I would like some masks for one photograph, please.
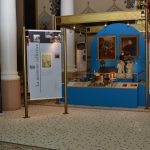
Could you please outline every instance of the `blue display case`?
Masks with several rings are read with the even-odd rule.
[[[93,38],[90,51],[91,52],[90,69],[90,75],[83,75],[78,78],[75,78],[69,81],[67,89],[68,91],[68,104],[76,105],[95,106],[112,107],[116,107],[135,108],[139,106],[145,106],[145,84],[146,74],[145,76],[146,69],[146,65],[145,58],[146,60],[145,46],[145,42],[143,34],[141,33],[132,26],[121,23],[117,23],[106,26],[96,34]],[[120,43],[120,37],[129,36],[136,36],[138,40],[137,43],[138,48],[138,52],[136,57],[129,58],[134,62],[133,74],[133,78],[117,78],[112,82],[106,83],[108,84],[98,86],[94,84],[96,80],[95,75],[97,73],[101,73],[100,59],[98,59],[98,47],[97,37],[106,37],[104,36],[116,37],[116,41],[115,50],[116,55],[115,59],[105,59],[105,69],[110,68],[114,71],[103,72],[105,74],[113,72],[118,73],[115,70],[120,59],[121,46]],[[131,86],[135,84],[137,86]]]

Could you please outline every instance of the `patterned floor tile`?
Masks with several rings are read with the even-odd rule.
[[[19,110],[10,112],[4,112],[4,115],[0,117],[0,140],[10,142],[28,145],[34,146],[54,149],[59,150],[150,150],[150,111],[136,110],[120,110],[106,109],[74,108],[69,108],[69,114],[65,115],[63,113],[65,108],[54,106],[49,106],[29,105],[29,114],[30,118],[24,119],[24,110],[23,108]]]

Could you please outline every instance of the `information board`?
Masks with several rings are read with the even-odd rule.
[[[29,42],[27,47],[27,51],[28,73],[28,82],[29,86],[30,98],[32,100],[36,100],[61,98],[62,96],[62,81],[61,60],[61,32],[56,30],[37,30],[39,31],[33,30],[29,30]]]

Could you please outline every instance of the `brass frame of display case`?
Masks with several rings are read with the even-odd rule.
[[[134,11],[121,11],[109,12],[97,13],[93,13],[77,15],[59,16],[56,17],[56,22],[57,26],[58,26],[69,28],[73,28],[75,25],[76,27],[75,32],[82,31],[87,33],[95,33],[104,28],[105,25],[113,22],[121,22],[129,24],[131,26],[135,27],[137,30],[145,32],[145,10],[136,10]]]
[[[91,24],[103,22],[107,22],[122,21],[130,21],[134,20],[134,21],[138,20],[136,21],[143,19],[143,15],[142,17],[141,13],[144,13],[139,10],[137,11],[117,11],[111,12],[97,13],[93,13],[77,15],[60,16],[56,17],[56,21],[57,25],[66,26],[64,25],[79,24],[84,24],[89,23],[87,24],[91,23]]]
[[[146,54],[146,103],[145,108],[147,109],[150,107],[148,106],[149,100],[148,101],[149,93],[149,53],[148,49],[149,50],[148,27],[149,26],[148,21],[148,10],[146,6],[144,10],[125,11],[103,12],[104,13],[94,13],[77,15],[59,16],[56,17],[56,25],[61,27],[66,28],[73,29],[74,25],[76,28],[74,29],[76,33],[77,32],[85,32],[86,36],[87,35],[91,33],[95,33],[101,29],[107,24],[115,23],[116,22],[120,22],[128,24],[134,27],[138,30],[144,32],[145,32],[145,36]]]

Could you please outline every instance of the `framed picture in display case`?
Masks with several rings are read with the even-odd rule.
[[[97,54],[98,52],[97,56],[99,57],[96,57],[100,60],[107,60],[116,59],[116,36],[98,36],[97,39]]]
[[[136,35],[130,35],[126,36],[120,36],[120,53],[123,52],[124,52],[124,56],[127,57],[138,57],[138,36]]]

